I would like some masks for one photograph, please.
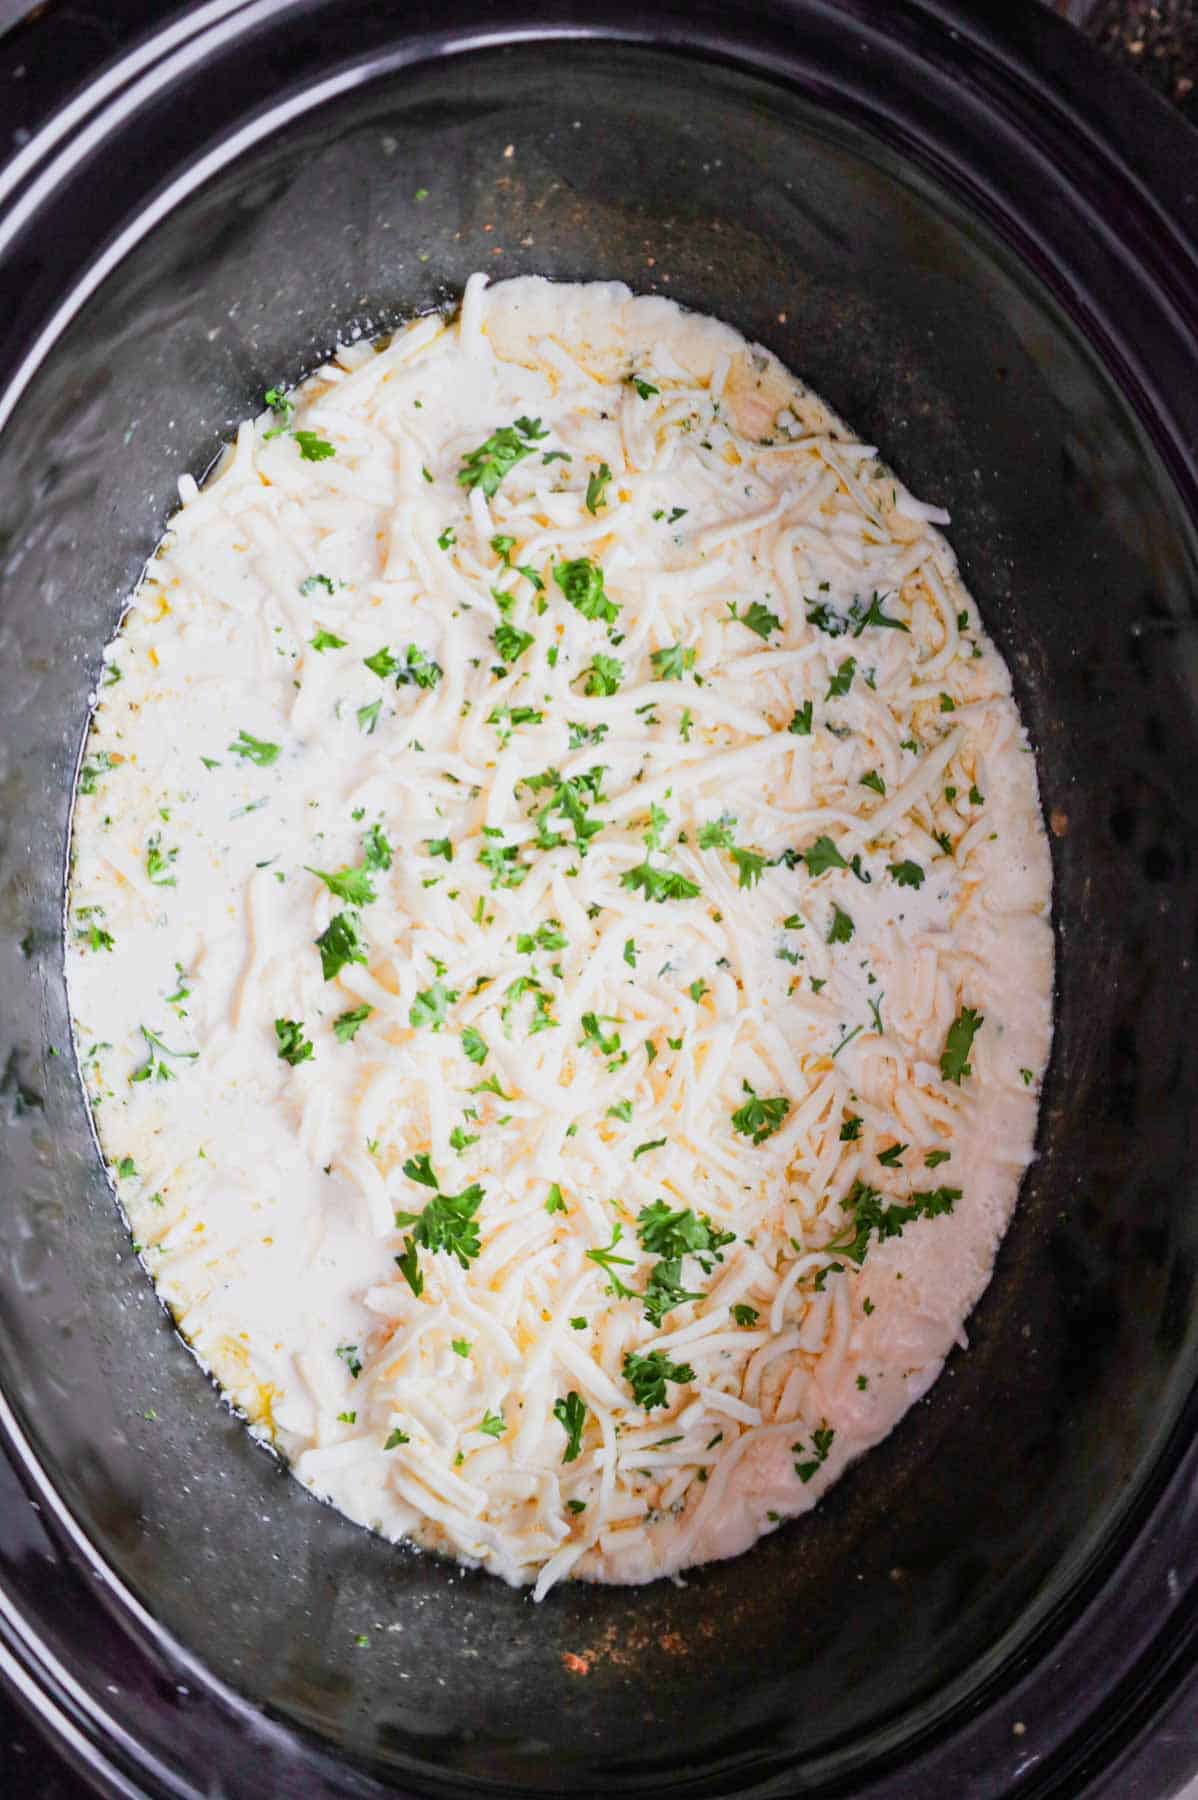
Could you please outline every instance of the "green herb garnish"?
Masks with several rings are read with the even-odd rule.
[[[346,1043],[352,1041],[357,1032],[374,1009],[371,1005],[364,1003],[357,1007],[346,1011],[337,1017],[333,1023],[334,1033],[339,1043]]]
[[[314,1054],[314,1044],[304,1036],[303,1022],[284,1018],[276,1018],[274,1026],[278,1043],[278,1057],[293,1067],[312,1058]]]
[[[963,1007],[949,1029],[944,1050],[940,1058],[940,1069],[943,1080],[959,1085],[964,1077],[971,1075],[972,1071],[969,1058],[974,1037],[984,1022],[983,1017],[972,1008]]]
[[[780,1129],[790,1110],[791,1103],[785,1096],[759,1097],[748,1081],[742,1081],[742,1089],[750,1097],[730,1115],[733,1128],[738,1134],[750,1137],[754,1145],[759,1145]]]
[[[276,761],[280,753],[280,747],[276,744],[255,738],[243,729],[239,731],[237,740],[227,746],[230,751],[260,767],[270,766]]]
[[[577,1459],[581,1450],[581,1441],[587,1414],[587,1409],[579,1393],[573,1390],[564,1398],[554,1401],[553,1414],[567,1435],[567,1442],[562,1459],[563,1463],[570,1463]]]
[[[647,1353],[627,1352],[623,1360],[623,1373],[632,1390],[637,1405],[646,1411],[667,1405],[666,1381],[678,1384],[692,1382],[695,1378],[693,1369],[689,1364],[673,1364],[665,1351],[655,1350]]]
[[[359,921],[355,913],[342,912],[333,916],[325,930],[315,941],[321,955],[323,978],[327,981],[333,979],[348,964],[367,964],[366,947],[361,937]]]

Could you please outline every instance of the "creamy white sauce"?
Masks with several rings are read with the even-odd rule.
[[[75,820],[68,971],[78,1050],[106,1156],[149,1272],[198,1357],[306,1484],[360,1522],[545,1590],[564,1575],[633,1583],[739,1551],[819,1496],[930,1387],[986,1282],[1031,1149],[1051,1025],[1050,871],[1031,756],[998,658],[933,518],[776,359],[722,325],[620,287],[472,279],[459,321],[418,320],[383,349],[345,348],[280,410],[247,424],[204,490],[182,481],[182,504],[108,654]],[[643,1210],[664,1202],[702,1248],[706,1221],[729,1240],[664,1270]],[[501,426],[520,453],[490,497],[458,475]],[[553,571],[585,559],[601,571],[611,621],[578,610]],[[325,979],[316,941],[338,915],[355,924],[362,955]],[[425,1171],[458,1196],[459,1259],[438,1243]],[[638,1406],[627,1356],[666,1357],[665,1405]],[[644,1300],[671,1277],[687,1296],[651,1320]],[[661,874],[622,879],[645,865],[681,878],[682,897],[654,898]],[[339,899],[312,870],[359,872]],[[843,859],[819,874],[821,838]]]

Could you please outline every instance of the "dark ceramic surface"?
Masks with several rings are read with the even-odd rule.
[[[152,1792],[376,1793],[371,1769],[425,1792],[847,1793],[1074,1794],[1115,1755],[1090,1716],[1103,1685],[1102,1732],[1127,1737],[1149,1680],[1186,1655],[1185,1600],[1198,1568],[1192,1521],[1167,1578],[1142,1523],[1185,1518],[1198,1228],[1192,1197],[1196,690],[1189,656],[1197,565],[1185,460],[1198,420],[1179,388],[1187,363],[1164,215],[1118,210],[1116,242],[1096,248],[1080,151],[1024,91],[1010,110],[1044,161],[1002,141],[983,40],[969,66],[977,92],[950,93],[957,47],[932,8],[896,7],[887,32],[816,5],[760,10],[749,29],[815,103],[713,59],[737,9],[658,9],[657,29],[712,43],[708,61],[596,44],[490,51],[424,72],[384,68],[387,8],[311,6],[145,99],[130,143],[96,147],[77,176],[9,255],[11,313],[0,325],[0,379],[73,273],[201,139],[301,88],[308,71],[358,63],[376,74],[246,153],[145,237],[67,329],[0,440],[3,839],[0,843],[0,1009],[4,1018],[6,1251],[0,1269],[0,1364],[21,1431],[126,1592],[218,1677],[300,1735],[264,1726],[148,1630],[34,1519],[0,1545],[0,1577],[41,1629],[34,1656],[11,1615],[0,1634],[86,1734],[106,1716],[111,1785],[153,1752]],[[223,434],[273,379],[293,380],[349,318],[377,325],[448,296],[484,260],[499,273],[620,274],[725,316],[775,349],[884,449],[916,491],[949,505],[967,577],[1015,676],[1055,823],[1060,1019],[1039,1161],[971,1336],[928,1402],[803,1525],[677,1589],[560,1591],[539,1612],[497,1584],[396,1553],[317,1505],[249,1444],[160,1319],[97,1168],[65,1046],[56,880],[84,696],[118,605],[164,518],[176,469],[202,470]],[[1116,1556],[1140,1558],[1123,1580],[1163,1584],[1150,1610],[1110,1604]],[[1071,56],[1027,14],[1020,29],[1046,59]],[[342,1747],[342,1773],[301,1747],[307,1733]],[[874,107],[869,56],[884,58],[886,112]],[[336,239],[305,232],[311,210],[341,223]],[[84,1685],[72,1695],[44,1659],[57,1655]],[[1114,169],[1104,198],[1127,206]]]

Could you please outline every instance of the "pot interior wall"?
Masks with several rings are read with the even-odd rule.
[[[752,78],[658,53],[578,45],[481,53],[356,89],[250,151],[176,209],[122,261],[52,351],[0,444],[0,631],[8,699],[0,719],[0,1003],[6,1023],[5,1246],[0,1264],[0,1376],[54,1482],[102,1554],[152,1613],[236,1690],[371,1767],[418,1771],[422,1787],[472,1774],[538,1791],[662,1791],[681,1770],[694,1793],[789,1765],[846,1773],[932,1716],[934,1695],[987,1671],[1064,1592],[1134,1497],[1195,1374],[1195,1208],[1187,1098],[1198,1091],[1194,1044],[1195,664],[1184,622],[1195,586],[1195,541],[1138,423],[1043,287],[976,222],[879,144]],[[178,472],[198,473],[271,382],[295,380],[351,325],[371,330],[448,299],[475,268],[626,281],[720,315],[777,351],[884,453],[919,495],[949,506],[966,577],[1016,678],[1054,831],[1060,1013],[1037,1162],[964,1354],[888,1443],[854,1470],[816,1514],[737,1561],[639,1591],[567,1587],[538,1609],[504,1586],[386,1546],[313,1501],[247,1438],[172,1333],[131,1250],[97,1157],[67,1047],[59,906],[71,775],[101,648],[171,507]]]

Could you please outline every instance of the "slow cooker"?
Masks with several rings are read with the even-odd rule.
[[[121,0],[97,13],[50,4],[0,41],[8,161],[0,175],[0,644],[0,1080],[4,1229],[0,1271],[0,1427],[10,1499],[0,1525],[0,1671],[77,1768],[107,1795],[988,1796],[1165,1793],[1186,1773],[1185,1723],[1198,1711],[1198,1197],[1193,1126],[1198,1089],[1198,480],[1198,159],[1188,130],[1030,3],[958,7],[932,0],[661,0],[648,11],[613,0],[222,0],[176,9]],[[374,332],[455,298],[477,270],[622,280],[725,318],[778,353],[887,455],[914,491],[949,508],[966,579],[1009,666],[1036,752],[1055,865],[1056,1037],[1034,1166],[969,1339],[926,1400],[818,1508],[737,1560],[639,1590],[567,1585],[540,1607],[497,1581],[393,1548],[316,1502],[246,1435],[172,1331],[137,1261],[97,1154],[71,1049],[62,972],[62,902],[72,789],[101,649],[171,509],[178,474],[198,475],[267,386],[296,381],[346,331]],[[1144,1787],[1134,1746],[1172,1722],[1174,1747]]]

